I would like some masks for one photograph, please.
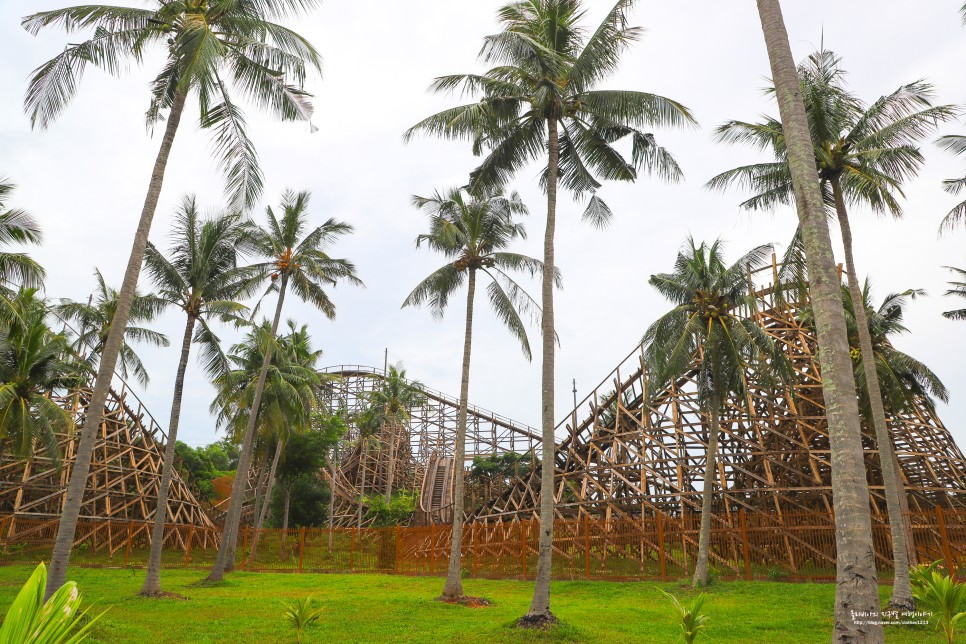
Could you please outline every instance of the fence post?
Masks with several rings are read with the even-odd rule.
[[[586,579],[590,580],[590,541],[589,518],[586,513],[583,518],[584,527],[585,571],[585,575]]]
[[[478,571],[478,522],[471,523],[473,550],[473,575],[477,577]]]
[[[305,526],[301,526],[300,531],[299,559],[298,566],[298,571],[302,573],[303,569],[304,550],[305,544],[306,530]]]
[[[936,511],[939,531],[941,539],[942,549],[946,564],[949,576],[954,578],[955,574],[955,562],[950,548],[943,508],[937,504]]]
[[[435,523],[431,523],[430,528],[430,574],[434,575],[435,573],[436,545],[435,540]]]
[[[350,530],[352,530],[350,540],[350,556],[349,569],[350,573],[354,571],[354,550],[356,535],[358,528],[354,527]]]
[[[189,532],[185,550],[184,563],[185,566],[188,566],[190,562],[190,558],[192,547],[193,538],[195,531],[195,525],[190,525]]]
[[[745,579],[750,582],[751,579],[750,559],[749,550],[749,544],[746,520],[746,513],[744,508],[740,508],[739,513],[740,523],[742,538],[743,555],[744,563]]]
[[[521,557],[521,569],[522,579],[526,582],[527,573],[526,550],[526,521],[521,519],[520,524]]]
[[[133,522],[128,522],[127,531],[127,540],[126,544],[125,553],[124,565],[127,566],[129,562],[131,552],[132,544],[132,536]]]
[[[666,566],[664,542],[664,530],[663,513],[658,510],[657,514],[658,550],[660,573],[660,577],[661,581],[666,580]]]
[[[401,530],[399,525],[397,524],[394,531],[395,545],[395,573],[400,574],[401,558]]]

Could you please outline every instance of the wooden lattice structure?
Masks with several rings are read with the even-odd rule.
[[[357,524],[360,497],[384,494],[386,489],[424,491],[432,498],[433,490],[423,482],[430,462],[453,461],[457,425],[458,399],[420,385],[425,398],[424,404],[409,410],[410,420],[405,426],[384,425],[370,449],[363,449],[359,440],[360,432],[351,420],[364,410],[370,395],[385,377],[384,370],[358,366],[338,366],[325,370],[334,377],[326,395],[326,404],[332,409],[343,409],[350,420],[350,432],[341,454],[333,488],[336,497],[334,516],[337,525],[350,526]],[[471,404],[468,409],[466,447],[467,464],[475,457],[509,452],[528,453],[538,446],[540,438],[535,429]],[[446,508],[428,498],[419,500],[418,506],[429,509],[417,520],[442,522],[448,515]],[[454,469],[451,465],[436,489],[451,487]],[[325,480],[333,478],[326,471]]]
[[[132,392],[122,382],[120,387],[110,391],[94,449],[85,497],[81,508],[76,542],[88,541],[103,530],[105,543],[114,542],[111,526],[130,525],[139,533],[149,534],[154,520],[166,435]],[[4,520],[0,541],[21,541],[32,534],[45,536],[59,520],[79,438],[76,432],[57,435],[60,459],[53,459],[40,449],[30,459],[19,459],[8,455],[0,456],[0,515]],[[176,526],[195,526],[206,540],[215,538],[209,529],[215,527],[188,483],[175,471],[172,477],[167,504],[167,523]],[[90,385],[74,391],[55,393],[52,398],[70,412],[77,427],[81,426],[91,395]],[[176,541],[184,536],[179,531],[168,531]],[[184,549],[184,542],[170,544]]]
[[[632,520],[658,516],[687,518],[700,512],[706,461],[707,427],[696,398],[697,356],[691,373],[647,402],[647,369],[639,346],[558,426],[554,493],[558,517]],[[768,287],[757,292],[755,309],[744,312],[785,348],[797,374],[793,390],[776,390],[758,385],[754,373],[746,374],[752,386],[749,402],[730,400],[722,417],[714,500],[715,526],[736,526],[738,512],[775,514],[832,511],[830,451],[815,335],[798,314],[802,307],[781,302]],[[928,403],[919,400],[909,412],[888,419],[910,511],[930,511],[937,507],[966,508],[966,459]],[[539,502],[540,473],[538,466],[503,492],[472,510],[475,519],[487,522],[535,518]],[[871,427],[862,427],[873,513],[878,516],[886,511],[878,450]]]

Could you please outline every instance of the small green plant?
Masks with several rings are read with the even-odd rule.
[[[768,568],[767,573],[768,579],[772,581],[780,581],[788,577],[788,572],[783,568],[779,566],[773,566]]]
[[[305,598],[284,602],[282,603],[285,608],[284,615],[292,624],[296,630],[296,639],[298,644],[301,644],[305,627],[309,624],[318,620],[321,616],[324,608],[320,606],[315,606],[315,600],[310,596]]]
[[[692,599],[689,605],[684,605],[675,597],[662,589],[658,589],[671,603],[678,614],[681,631],[681,638],[688,644],[693,644],[701,632],[706,629],[709,618],[703,611],[703,605],[708,597],[703,593]]]
[[[48,572],[42,562],[34,571],[13,602],[0,628],[0,644],[72,644],[86,640],[91,627],[99,616],[80,626],[87,612],[79,610],[81,598],[75,582],[69,581],[56,591],[45,604],[43,600]]]
[[[914,568],[909,575],[913,590],[913,595],[919,608],[932,612],[932,619],[936,619],[936,630],[944,633],[948,644],[952,644],[958,622],[966,615],[966,584],[959,583],[951,576],[942,574],[939,561],[931,564]]]

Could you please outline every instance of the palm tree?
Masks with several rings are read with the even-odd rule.
[[[932,407],[934,398],[948,403],[949,392],[938,376],[924,364],[893,346],[890,337],[909,332],[903,323],[906,306],[909,300],[924,295],[924,291],[913,289],[887,295],[877,308],[873,304],[870,285],[867,279],[862,288],[862,299],[869,325],[876,373],[881,386],[883,403],[888,414],[894,416],[912,407],[916,399]],[[867,422],[871,424],[872,413],[867,391],[864,387],[865,371],[863,363],[863,353],[860,347],[855,311],[855,304],[850,289],[844,287],[842,293],[849,332],[849,338],[855,369],[855,377],[860,386],[860,411]]]
[[[521,0],[504,5],[497,13],[504,30],[485,39],[480,55],[484,62],[498,64],[481,75],[461,74],[437,78],[430,89],[441,93],[461,87],[465,93],[480,96],[480,100],[443,111],[425,119],[406,132],[407,139],[419,133],[472,141],[474,154],[486,154],[471,176],[471,191],[480,195],[501,186],[529,162],[548,159],[540,181],[547,194],[547,219],[544,240],[544,265],[553,267],[558,183],[579,199],[587,199],[583,218],[601,227],[611,219],[612,211],[596,193],[603,180],[635,181],[641,169],[667,180],[678,180],[682,174],[671,154],[640,128],[651,126],[681,126],[695,123],[689,111],[677,102],[648,92],[593,89],[617,70],[623,52],[641,35],[641,29],[627,26],[627,13],[635,0],[619,0],[591,34],[580,25],[585,13],[581,0]],[[553,271],[544,271],[542,286],[542,383],[541,400],[542,458],[539,555],[533,602],[521,625],[541,625],[554,619],[549,607],[553,525],[554,427],[554,344]],[[630,141],[631,156],[628,160],[614,145],[620,140]]]
[[[334,286],[341,280],[361,287],[362,283],[355,275],[355,268],[349,260],[332,258],[323,250],[338,238],[353,231],[350,225],[330,219],[310,231],[307,212],[310,193],[288,191],[283,195],[281,218],[277,217],[271,207],[267,207],[267,224],[265,228],[253,226],[247,230],[245,247],[268,260],[247,268],[251,280],[270,279],[269,291],[277,291],[278,296],[270,333],[273,340],[277,332],[284,301],[289,284],[299,298],[312,304],[330,319],[335,318],[335,307],[322,286]],[[243,494],[234,494],[230,500],[222,539],[213,569],[207,579],[220,582],[229,563],[227,556],[229,551],[233,552],[242,510]],[[248,413],[233,490],[244,490],[251,461],[257,414]],[[252,393],[249,409],[259,410],[274,345],[269,344],[265,351],[255,388]]]
[[[762,266],[771,250],[770,246],[760,246],[750,251],[730,266],[726,266],[720,241],[697,245],[690,236],[676,258],[674,272],[650,276],[649,283],[674,304],[674,308],[652,324],[644,334],[645,360],[651,373],[650,392],[659,392],[688,374],[694,367],[696,356],[701,356],[697,367],[698,401],[710,426],[704,427],[708,435],[698,554],[692,586],[705,586],[708,581],[708,563],[713,495],[721,412],[728,398],[747,401],[749,393],[746,373],[753,367],[759,379],[787,382],[790,378],[791,368],[781,349],[754,320],[741,315],[741,309],[750,310],[754,305],[754,288],[749,274]]]
[[[21,289],[9,304],[15,315],[0,333],[0,454],[7,452],[23,457],[31,456],[36,442],[42,444],[51,458],[59,458],[56,433],[67,434],[74,424],[70,414],[46,395],[54,389],[76,385],[76,367],[66,334],[52,332],[46,321],[49,310],[45,302],[37,297],[36,289]]]
[[[381,446],[380,435],[381,426],[380,419],[381,411],[372,406],[366,406],[354,419],[358,434],[353,448],[360,454],[358,463],[360,486],[356,522],[357,529],[362,527],[363,509],[365,504],[366,470],[369,452],[373,451]],[[331,550],[331,526],[330,524],[330,552]]]
[[[410,410],[425,403],[426,399],[420,382],[407,380],[405,370],[399,365],[391,365],[379,384],[366,398],[371,417],[368,421],[375,424],[386,437],[381,441],[387,446],[385,497],[387,503],[391,500],[397,456],[395,452],[398,443],[403,436],[403,429],[410,419]]]
[[[951,230],[966,217],[966,201],[962,201],[951,209],[946,215],[940,224],[940,233]],[[966,153],[966,135],[947,135],[940,138],[937,142],[938,146],[957,155]],[[966,177],[943,181],[943,188],[947,193],[958,195],[966,185]]]
[[[102,355],[113,324],[116,319],[120,298],[117,290],[108,286],[99,270],[95,268],[96,290],[86,303],[63,299],[54,307],[54,311],[65,320],[74,322],[79,326],[72,347],[92,372]],[[132,341],[156,347],[169,347],[169,339],[161,333],[142,326],[131,326],[155,321],[168,304],[164,299],[153,294],[143,294],[135,290],[119,354],[119,372],[125,378],[134,375],[142,386],[146,386],[150,379],[139,357],[131,346]]]
[[[6,177],[0,176],[0,245],[15,243],[33,243],[38,244],[43,240],[39,225],[31,215],[22,209],[8,209],[5,203],[16,186]],[[12,299],[15,291],[9,289],[10,284],[27,288],[38,288],[42,285],[45,275],[44,269],[34,260],[22,253],[0,252],[0,294]]]
[[[852,235],[846,203],[867,205],[875,212],[901,217],[902,181],[916,175],[924,160],[916,144],[938,124],[958,113],[954,106],[932,106],[932,86],[920,81],[904,85],[867,106],[846,89],[839,57],[824,49],[813,54],[798,69],[823,195],[826,201],[836,212],[842,235],[849,288],[853,299],[861,299],[861,289],[854,261]],[[717,129],[719,139],[731,142],[749,142],[774,152],[775,162],[738,167],[711,179],[708,186],[722,188],[736,182],[746,184],[758,193],[742,205],[748,208],[765,208],[792,202],[793,195],[781,122],[768,118],[764,123],[728,122]],[[890,607],[899,610],[914,611],[914,602],[908,577],[907,536],[903,526],[903,492],[896,468],[887,465],[883,467],[892,533],[896,575]],[[862,382],[868,385],[874,428],[884,464],[895,462],[874,365],[869,361]],[[860,349],[869,352],[872,348],[865,311],[857,309]]]
[[[28,86],[24,105],[34,127],[47,128],[63,111],[76,92],[78,83],[88,63],[115,76],[127,68],[128,61],[141,62],[152,45],[164,51],[164,66],[151,83],[147,117],[149,129],[166,119],[165,129],[150,180],[120,292],[116,330],[107,340],[89,406],[95,412],[85,419],[52,556],[45,597],[63,585],[89,470],[96,430],[101,419],[137,283],[171,148],[190,93],[197,95],[201,127],[211,132],[218,165],[226,177],[226,191],[235,205],[253,206],[260,194],[263,184],[254,146],[247,134],[244,114],[227,91],[230,82],[255,103],[284,120],[308,119],[312,110],[302,86],[308,68],[320,70],[319,54],[302,36],[272,21],[314,8],[320,0],[159,0],[153,9],[92,5],[84,5],[33,14],[22,19],[22,26],[33,35],[49,27],[62,27],[68,32],[95,30],[91,39],[67,45],[62,52],[36,69]]]
[[[812,306],[815,316],[832,462],[832,484],[835,507],[837,557],[837,578],[833,642],[882,641],[883,629],[874,618],[855,620],[854,614],[878,615],[879,609],[868,486],[866,481],[856,389],[849,352],[846,322],[808,121],[801,93],[801,86],[790,47],[779,0],[756,0],[786,141],[788,162],[806,255]]]
[[[955,295],[966,299],[966,269],[951,267],[946,267],[957,275],[964,281],[952,281],[948,283],[953,287],[946,291],[945,295]],[[960,320],[966,320],[966,309],[959,309],[945,312],[944,311],[943,316],[949,319]]]
[[[239,214],[220,214],[207,219],[200,217],[195,197],[185,197],[176,213],[172,228],[170,259],[149,242],[145,258],[146,269],[158,289],[158,296],[166,304],[180,308],[187,317],[175,382],[149,560],[147,573],[140,595],[161,596],[160,570],[164,528],[167,517],[167,499],[174,462],[184,383],[192,342],[200,344],[205,372],[212,378],[228,368],[217,337],[208,324],[211,316],[233,316],[245,308],[237,299],[243,295],[246,282],[238,275],[236,245],[244,228]]]
[[[460,190],[452,190],[444,195],[437,192],[432,198],[413,197],[414,206],[429,212],[431,232],[417,237],[417,247],[423,243],[451,260],[422,281],[404,301],[403,307],[428,303],[434,316],[441,318],[451,295],[466,281],[468,287],[455,458],[453,531],[449,567],[442,598],[456,601],[464,596],[461,578],[462,529],[464,520],[464,472],[466,427],[475,290],[478,270],[491,279],[487,291],[493,310],[519,342],[527,360],[531,359],[531,351],[520,313],[538,312],[540,308],[506,272],[512,270],[524,270],[533,275],[543,270],[542,262],[527,256],[503,251],[517,238],[526,239],[523,225],[514,221],[514,216],[527,214],[526,208],[515,192],[508,196],[498,193],[476,199],[467,199]]]

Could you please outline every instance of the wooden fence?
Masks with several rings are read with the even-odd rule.
[[[254,529],[243,527],[236,548],[236,569],[287,572],[370,572],[415,575],[442,575],[446,573],[451,537],[450,526],[418,527],[261,530],[255,546]],[[687,577],[692,572],[697,545],[700,516],[674,517],[659,515],[630,520],[559,520],[555,522],[553,572],[555,579],[628,580],[670,580]],[[739,512],[714,521],[711,543],[711,569],[722,579],[754,579],[830,581],[835,579],[835,545],[833,517],[824,513],[796,513],[772,514]],[[475,523],[464,526],[463,551],[464,574],[469,577],[532,579],[535,573],[538,548],[538,522],[526,521],[509,523]],[[150,548],[151,523],[82,520],[71,563],[96,566],[145,566]],[[966,511],[952,511],[937,507],[934,512],[912,513],[906,516],[919,562],[943,560],[950,571],[966,567]],[[56,522],[7,517],[0,517],[0,564],[32,562],[48,558],[56,531]],[[164,566],[207,568],[214,560],[220,535],[217,530],[170,524],[165,532]],[[874,516],[873,532],[880,581],[891,580],[891,538],[886,516]]]

